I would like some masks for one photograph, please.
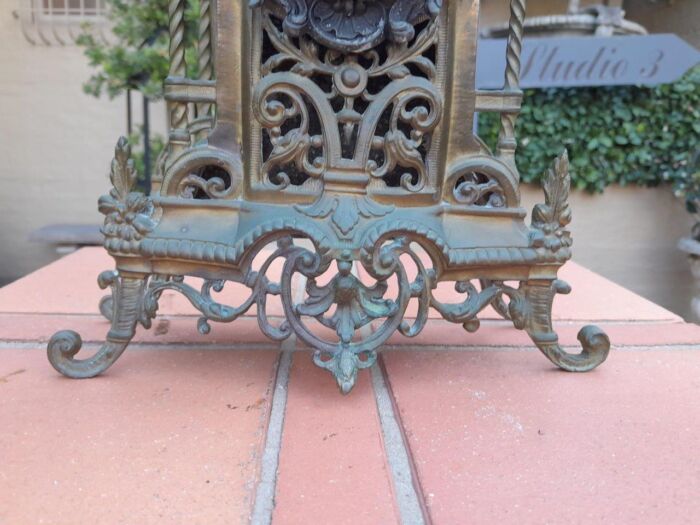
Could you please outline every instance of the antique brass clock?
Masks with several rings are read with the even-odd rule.
[[[515,127],[521,103],[519,76],[525,0],[512,0],[503,90],[482,91],[475,88],[479,0],[344,0],[254,0],[201,1],[198,79],[185,78],[184,0],[170,0],[170,75],[165,85],[170,117],[169,145],[160,162],[149,196],[134,192],[135,174],[126,140],[119,140],[111,171],[112,191],[99,200],[106,248],[116,261],[116,270],[102,273],[98,283],[113,290],[105,309],[113,322],[101,349],[90,359],[75,359],[82,342],[75,331],[59,331],[48,344],[49,361],[60,373],[77,378],[96,376],[115,362],[134,336],[137,323],[149,328],[163,290],[179,291],[202,313],[198,328],[206,334],[210,322],[231,322],[255,305],[261,331],[277,342],[294,335],[314,350],[314,363],[332,372],[343,394],[352,390],[358,370],[372,365],[382,344],[396,331],[410,338],[421,332],[431,308],[471,332],[478,328],[478,314],[489,305],[529,334],[536,346],[555,364],[568,371],[588,371],[603,362],[609,353],[609,338],[597,327],[587,326],[578,334],[584,351],[574,355],[561,348],[551,322],[552,301],[557,293],[568,293],[569,287],[557,277],[558,268],[571,257],[568,159],[564,153],[554,161],[544,180],[545,202],[535,207],[529,227],[520,206]],[[472,131],[476,112],[498,112],[501,117],[501,134],[493,152]],[[236,306],[221,304],[212,295],[231,280],[250,288],[248,299]],[[457,304],[444,304],[433,295],[438,283],[451,280],[465,297]],[[268,317],[266,300],[277,295],[283,304],[284,320]],[[272,277],[269,267],[277,258],[283,261],[282,277]],[[293,292],[292,279],[305,278],[303,298]],[[204,278],[201,290],[184,282],[185,275]],[[417,303],[415,316],[405,316],[410,302]],[[261,265],[252,263],[259,253],[268,256]]]

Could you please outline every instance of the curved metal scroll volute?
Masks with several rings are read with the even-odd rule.
[[[351,273],[352,263],[350,253],[341,253],[337,260],[338,274],[326,285],[318,285],[315,279],[327,270],[331,261],[304,248],[294,247],[288,252],[281,280],[281,295],[286,317],[298,337],[315,350],[314,363],[333,374],[342,393],[347,394],[354,386],[358,370],[371,366],[376,361],[376,350],[397,330],[409,336],[417,334],[427,318],[427,294],[422,291],[431,282],[421,271],[414,281],[410,282],[400,256],[405,253],[418,260],[410,250],[410,240],[406,237],[400,236],[393,239],[380,239],[374,246],[372,255],[362,261],[365,268],[377,282],[372,286],[367,286]],[[307,297],[302,303],[295,303],[292,296],[292,275],[299,273],[307,277]],[[326,327],[336,331],[337,339],[330,341],[323,339],[308,327],[302,317],[313,318]],[[420,307],[420,313],[413,326],[402,320],[408,303],[413,296],[423,300],[425,304]],[[397,297],[390,299],[384,297],[387,290],[386,280],[395,275],[398,283]],[[376,320],[383,321],[374,330],[355,338],[356,332]]]
[[[610,349],[610,342],[608,336],[599,327],[592,325],[585,326],[579,332],[577,337],[582,345],[582,351],[578,354],[567,353],[559,344],[557,334],[553,331],[551,317],[552,302],[556,293],[568,294],[571,290],[568,284],[560,280],[553,281],[530,281],[522,285],[520,291],[523,293],[528,310],[525,329],[533,341],[546,357],[560,368],[572,372],[585,372],[595,368],[607,359]]]
[[[558,337],[552,326],[551,315],[553,299],[556,293],[570,293],[570,286],[561,280],[535,280],[523,282],[517,290],[499,281],[481,280],[481,291],[468,281],[456,283],[456,290],[461,293],[466,293],[467,297],[463,302],[454,304],[445,304],[431,297],[430,305],[434,308],[448,321],[462,323],[465,329],[470,332],[476,331],[479,327],[478,313],[490,304],[505,318],[511,320],[516,328],[525,330],[539,349],[555,364],[565,370],[573,372],[583,372],[591,370],[604,362],[610,352],[610,342],[608,336],[597,326],[585,326],[577,336],[583,347],[579,354],[568,353],[558,344]],[[506,304],[502,296],[506,296],[511,300]]]
[[[508,304],[504,301],[503,293],[499,293],[492,299],[491,304],[492,308],[502,317],[507,320],[512,320],[508,307]],[[491,280],[485,279],[481,279],[479,280],[482,291],[490,287],[495,284],[503,286],[503,282],[495,282]]]
[[[49,342],[47,349],[48,360],[55,369],[64,375],[76,379],[93,377],[105,371],[119,358],[133,337],[137,323],[142,312],[144,290],[146,279],[141,277],[120,277],[115,271],[102,272],[98,280],[100,287],[104,288],[111,285],[113,289],[113,302],[114,308],[111,328],[102,347],[91,357],[87,359],[75,359],[74,357],[82,347],[82,341],[79,334],[70,330],[60,331],[53,335]]]

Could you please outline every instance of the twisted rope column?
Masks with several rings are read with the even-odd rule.
[[[169,34],[170,38],[169,55],[170,61],[169,78],[186,78],[185,45],[185,23],[184,18],[185,0],[169,0]],[[187,130],[188,122],[188,109],[186,103],[169,102],[170,124],[170,154],[180,151],[189,144],[189,135]]]
[[[211,0],[201,0],[200,5],[199,31],[198,34],[198,58],[199,80],[212,80],[214,75],[212,47],[212,33]],[[198,118],[206,117],[210,115],[212,111],[212,105],[208,103],[197,104],[197,114]]]
[[[510,9],[509,34],[507,43],[505,81],[504,90],[512,92],[519,92],[523,30],[526,8],[526,0],[511,0]],[[499,136],[497,152],[500,157],[515,168],[515,151],[517,147],[517,141],[515,135],[515,125],[519,112],[501,113],[501,126]]]

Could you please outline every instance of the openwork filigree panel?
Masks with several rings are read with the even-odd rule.
[[[268,0],[254,15],[255,53],[253,92],[254,137],[251,143],[251,158],[260,157],[260,163],[252,162],[253,175],[263,187],[281,189],[303,186],[314,192],[324,173],[335,170],[369,176],[371,189],[395,188],[414,193],[436,191],[437,130],[443,113],[443,48],[440,44],[439,8],[420,3],[414,6],[416,26],[404,22],[408,31],[396,19],[389,34],[380,31],[381,39],[373,33],[387,18],[387,7],[381,3],[353,3],[349,6],[315,1],[308,10],[305,21],[287,14],[283,5]],[[335,23],[341,24],[333,30],[323,30]]]

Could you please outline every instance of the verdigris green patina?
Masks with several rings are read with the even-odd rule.
[[[599,328],[588,326],[578,334],[584,351],[572,355],[560,347],[551,322],[552,298],[570,288],[557,277],[558,268],[571,257],[568,160],[565,152],[555,160],[544,181],[545,202],[534,208],[530,227],[519,201],[515,124],[520,108],[519,75],[525,0],[512,0],[503,90],[476,91],[474,83],[479,1],[387,0],[380,1],[278,0],[220,2],[217,14],[208,0],[201,0],[199,79],[185,79],[183,0],[170,0],[170,75],[165,84],[171,123],[168,149],[161,158],[149,197],[134,191],[135,175],[126,140],[118,141],[111,171],[112,191],[99,200],[106,248],[116,261],[116,270],[102,273],[98,284],[113,291],[99,306],[113,323],[102,348],[91,359],[74,359],[82,344],[77,332],[57,332],[48,345],[49,360],[58,371],[70,377],[91,377],[104,371],[119,357],[133,337],[137,323],[149,328],[163,290],[180,292],[202,313],[197,329],[207,334],[211,322],[231,322],[255,306],[260,329],[276,342],[294,335],[314,350],[314,363],[332,372],[343,394],[352,390],[358,371],[374,364],[380,348],[395,331],[411,338],[421,332],[431,307],[470,333],[479,328],[478,314],[489,305],[528,334],[550,361],[569,371],[588,371],[606,360],[611,343]],[[501,113],[501,135],[494,153],[472,131],[476,111]],[[219,303],[215,295],[230,281],[244,284],[251,292],[237,307]],[[433,296],[438,283],[448,281],[465,297],[461,302],[446,305]],[[268,317],[267,300],[273,295],[282,301],[284,320]],[[185,275],[204,278],[201,290],[184,282]],[[295,292],[294,279],[306,282],[303,297]],[[276,260],[282,260],[282,275],[268,271]],[[405,316],[410,302],[416,303],[416,315]]]

